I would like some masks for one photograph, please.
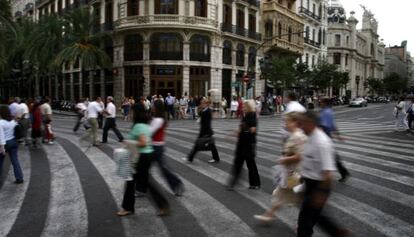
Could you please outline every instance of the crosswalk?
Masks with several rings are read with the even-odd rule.
[[[265,226],[253,219],[252,215],[262,213],[270,204],[271,193],[274,187],[272,167],[281,153],[280,117],[260,118],[257,146],[257,163],[263,186],[260,190],[248,190],[247,177],[243,177],[234,192],[225,189],[233,161],[235,144],[234,131],[238,125],[235,119],[214,120],[215,140],[222,162],[214,164],[206,163],[210,156],[210,152],[199,152],[193,164],[186,164],[180,159],[187,155],[198,132],[198,124],[194,121],[173,121],[169,123],[165,155],[171,167],[183,180],[186,190],[182,197],[174,197],[157,168],[151,169],[152,175],[171,203],[172,211],[170,215],[162,218],[156,216],[156,207],[146,198],[137,198],[136,215],[118,219],[115,215],[122,201],[124,184],[115,174],[115,163],[112,159],[112,151],[119,146],[115,136],[110,134],[109,143],[98,147],[91,147],[79,142],[79,135],[72,132],[73,121],[58,118],[53,130],[58,137],[54,145],[45,145],[37,149],[20,146],[19,157],[25,178],[24,184],[15,186],[13,172],[8,162],[4,168],[4,179],[0,183],[0,236],[163,236],[235,236],[294,236],[299,207],[287,206],[278,211],[276,222]],[[394,125],[390,123],[371,124],[365,121],[353,121],[339,120],[337,124],[347,140],[336,144],[336,148],[353,176],[345,183],[335,183],[327,209],[340,224],[350,229],[357,236],[384,236],[397,237],[414,236],[414,161],[413,152],[414,142],[412,137],[392,138]],[[128,132],[130,125],[121,123],[120,128],[124,135]],[[326,236],[323,232],[317,230],[314,236]],[[381,133],[392,134],[388,136],[377,136]]]

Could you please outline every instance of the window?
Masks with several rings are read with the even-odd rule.
[[[210,40],[207,36],[199,35],[195,35],[191,37],[190,52],[190,60],[193,61],[200,61],[209,62],[210,60]]]
[[[65,9],[69,9],[70,7],[70,0],[65,0]]]
[[[128,4],[127,6],[127,10],[128,14],[126,15],[130,16],[139,15],[139,1],[137,0],[128,0],[127,4]]]
[[[315,55],[312,55],[312,67],[316,66],[315,65]]]
[[[283,4],[283,0],[278,0],[278,3],[282,5]]]
[[[232,65],[232,46],[231,42],[226,40],[223,44],[223,56],[222,60],[224,64]]]
[[[292,29],[290,26],[288,29],[288,41],[291,42],[292,38]]]
[[[195,0],[195,16],[203,17],[207,17],[207,0]]]
[[[308,39],[310,38],[310,27],[308,26],[306,26],[305,31],[305,38]]]
[[[313,29],[312,32],[312,40],[315,41],[316,33],[315,29]]]
[[[341,46],[341,35],[337,34],[335,36],[335,46]]]
[[[150,59],[153,60],[183,60],[183,48],[182,39],[180,35],[175,33],[156,33],[152,35],[150,40],[151,44]]]
[[[323,30],[319,29],[318,34],[318,43],[321,44],[322,40],[322,31]]]
[[[249,65],[255,66],[256,64],[256,49],[254,47],[250,47],[249,50],[248,61]]]
[[[282,35],[282,25],[279,21],[278,26],[278,38],[281,39]]]
[[[232,10],[231,6],[230,6],[226,4],[225,4],[223,9],[224,13],[224,22],[222,22],[226,25],[231,25],[232,23]]]
[[[348,66],[348,54],[346,54],[345,57],[345,65]]]
[[[349,36],[347,36],[346,39],[346,45],[349,46]]]
[[[242,44],[238,44],[237,46],[236,59],[236,65],[239,66],[244,66],[244,61],[245,61],[244,59],[245,49],[243,45]]]
[[[269,37],[269,38],[273,36],[273,24],[271,20],[268,20],[265,24],[265,37]]]
[[[316,6],[317,5],[313,4],[313,9],[312,13],[315,14],[316,14]]]
[[[288,8],[289,10],[293,10],[292,7],[292,3],[290,2],[288,2]]]
[[[244,28],[244,11],[240,9],[237,9],[237,27],[242,28]]]
[[[105,4],[105,22],[108,23],[112,23],[113,21],[113,2],[109,1],[106,1]]]
[[[322,38],[323,43],[322,41],[323,45],[327,44],[326,43],[326,33],[325,29],[323,29]]]
[[[334,64],[339,65],[341,64],[341,53],[334,53],[333,58],[334,56],[333,60],[334,58]]]
[[[142,37],[138,34],[135,34],[131,35],[127,35],[125,36],[124,49],[124,59],[125,61],[129,61],[142,60],[143,58],[143,42]]]
[[[155,14],[177,14],[178,12],[178,0],[155,0]]]
[[[251,14],[249,14],[249,31],[252,32],[256,32],[256,19],[255,15]]]
[[[305,62],[305,64],[309,66],[309,55],[310,54],[306,53]]]

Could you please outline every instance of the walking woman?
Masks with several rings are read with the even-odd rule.
[[[18,143],[14,136],[14,131],[17,124],[12,118],[10,111],[7,105],[0,105],[0,130],[3,130],[0,133],[0,172],[1,174],[3,162],[7,152],[12,164],[15,177],[15,184],[19,184],[23,183],[23,175],[18,159]]]
[[[285,115],[285,121],[286,127],[290,135],[283,147],[282,157],[276,162],[281,165],[281,173],[280,173],[278,185],[272,194],[272,205],[263,215],[254,215],[254,218],[266,222],[273,220],[275,217],[275,212],[285,204],[291,203],[294,204],[299,204],[301,200],[301,195],[293,193],[293,185],[299,181],[298,175],[296,175],[298,165],[300,161],[303,148],[307,138],[299,127],[299,124],[302,116],[298,113],[293,112]]]
[[[139,186],[149,190],[151,195],[159,209],[158,215],[161,216],[168,214],[169,210],[169,205],[167,200],[162,195],[160,191],[155,187],[153,182],[150,178],[149,171],[153,158],[153,151],[151,133],[148,123],[148,117],[144,107],[142,104],[136,104],[133,108],[133,119],[134,125],[129,134],[129,140],[136,141],[137,143],[137,149],[139,156],[139,160],[135,167],[136,171],[134,175],[134,180],[126,182],[126,187],[123,199],[122,206],[123,210],[117,212],[117,216],[125,216],[133,214],[135,210],[135,185]]]
[[[124,119],[124,121],[129,121],[129,114],[131,107],[130,100],[129,102],[128,98],[125,98],[123,102],[121,107],[122,107]]]
[[[181,196],[184,190],[183,184],[181,180],[171,170],[168,166],[163,155],[165,142],[165,132],[167,125],[165,118],[165,111],[164,104],[161,100],[157,100],[154,102],[154,106],[152,110],[154,117],[150,124],[150,133],[151,131],[153,141],[154,157],[158,164],[161,170],[164,177],[167,181],[171,189],[176,196]]]
[[[232,177],[229,183],[229,189],[233,189],[236,184],[241,172],[243,165],[244,161],[246,161],[247,169],[248,167],[250,189],[259,189],[261,184],[255,160],[255,156],[257,127],[257,120],[254,100],[248,100],[244,102],[244,115],[242,118],[238,135],[238,141],[236,147],[235,157],[232,169]]]
[[[36,102],[34,102],[32,110],[32,130],[31,134],[32,138],[32,142],[33,148],[36,148],[37,146],[37,139],[41,137],[42,137],[42,133],[41,129],[42,121],[40,106],[40,104],[37,100]]]

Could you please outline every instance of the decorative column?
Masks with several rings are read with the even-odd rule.
[[[217,89],[217,91],[215,94],[217,99],[219,98],[221,102],[222,92],[222,79],[221,81],[222,73],[222,69],[216,68],[211,68],[210,73],[210,85],[211,89]]]
[[[183,68],[183,72],[182,89],[182,94],[183,96],[186,92],[188,96],[189,94],[190,96],[190,66],[186,65],[184,65]]]
[[[237,25],[237,8],[236,1],[233,1],[232,4],[232,25],[235,25],[233,26]]]
[[[244,9],[244,16],[245,14],[244,19],[244,29],[249,29],[249,11],[247,6],[245,6]]]
[[[232,83],[231,88],[232,88],[231,90],[232,96],[235,95],[236,95],[236,90],[234,84],[236,81],[236,69],[233,68],[232,70],[231,79],[231,85]]]
[[[139,8],[138,6],[139,10],[139,15],[141,16],[146,15],[145,12],[146,14],[146,9],[147,9],[145,5],[145,0],[139,0]]]
[[[148,62],[150,59],[150,42],[148,41],[144,41],[143,44],[143,60],[144,62]]]
[[[190,42],[188,41],[184,41],[183,44],[183,61],[186,62],[190,61]]]
[[[115,69],[114,78],[113,85],[114,83],[114,98],[116,102],[116,106],[120,106],[125,96],[125,87],[124,72],[124,68],[122,67],[118,67],[120,68]]]
[[[150,65],[144,65],[143,68],[144,85],[143,91],[143,95],[145,96],[150,95]]]

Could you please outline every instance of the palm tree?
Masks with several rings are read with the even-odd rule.
[[[6,64],[7,64],[7,60],[9,51],[9,46],[11,46],[10,41],[11,41],[15,38],[16,34],[12,23],[12,18],[10,2],[7,0],[0,0],[0,74],[2,74]]]
[[[102,33],[93,33],[96,21],[92,12],[91,14],[89,7],[81,7],[68,13],[64,18],[64,45],[62,50],[58,54],[55,60],[56,65],[61,66],[68,63],[73,64],[79,60],[81,69],[82,70],[89,70],[89,81],[90,85],[89,90],[92,97],[93,83],[93,71],[98,68],[109,68],[111,65],[111,60],[105,51],[101,48],[107,35]],[[81,90],[79,95],[82,96]]]

